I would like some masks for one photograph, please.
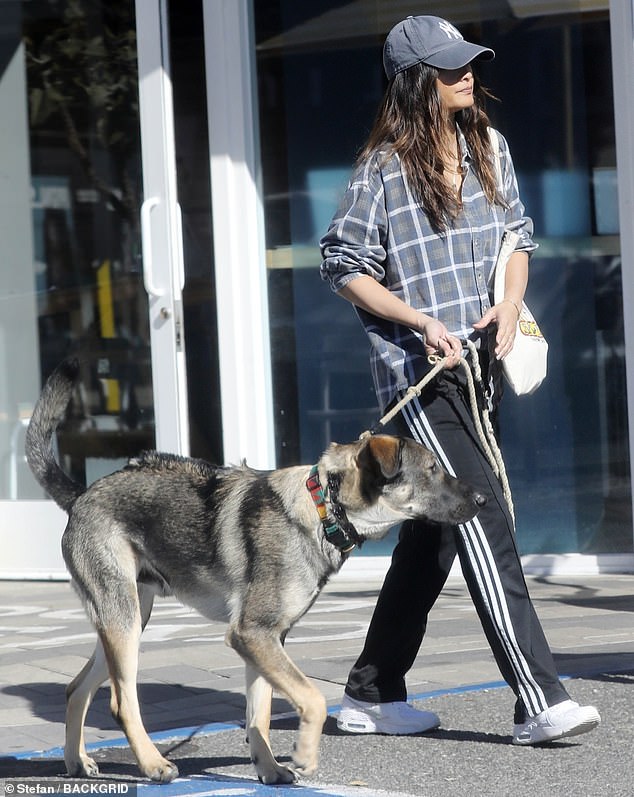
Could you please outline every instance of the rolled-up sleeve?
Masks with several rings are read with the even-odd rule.
[[[379,170],[366,163],[353,177],[340,203],[327,232],[320,242],[322,261],[320,271],[322,279],[329,283],[333,291],[338,292],[353,279],[363,275],[368,275],[380,282],[385,278],[384,262],[386,257],[387,215],[385,207],[385,191]]]
[[[503,185],[503,195],[508,207],[506,211],[505,228],[517,232],[520,237],[516,247],[516,251],[533,252],[538,246],[532,239],[534,228],[532,219],[525,215],[525,209],[520,197],[516,174],[508,145],[504,137],[498,131],[498,136],[500,144],[500,154]]]

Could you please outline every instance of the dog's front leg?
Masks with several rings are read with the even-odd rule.
[[[295,781],[296,777],[293,771],[277,762],[271,750],[269,736],[271,713],[272,689],[270,685],[257,671],[251,664],[246,663],[245,669],[246,673],[247,701],[246,721],[247,737],[250,749],[250,755],[260,781],[265,784],[290,783]]]
[[[294,769],[298,774],[311,775],[317,768],[320,735],[327,715],[325,698],[310,682],[293,663],[283,649],[280,639],[268,631],[256,626],[231,628],[227,635],[227,641],[243,658],[247,663],[251,664],[272,687],[290,700],[298,712],[300,719],[299,735],[293,754]]]

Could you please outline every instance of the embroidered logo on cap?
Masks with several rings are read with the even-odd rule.
[[[445,20],[441,20],[439,23],[439,28],[446,34],[448,38],[459,39],[459,40],[463,38],[459,31],[455,27]]]

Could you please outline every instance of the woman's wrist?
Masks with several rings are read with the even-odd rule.
[[[521,307],[519,303],[512,299],[507,297],[505,297],[500,303],[508,302],[508,303],[512,304],[515,309],[516,309],[518,317],[519,318],[521,314]]]
[[[415,324],[411,327],[421,334],[425,335],[425,328],[430,322],[434,320],[432,317],[416,310]]]

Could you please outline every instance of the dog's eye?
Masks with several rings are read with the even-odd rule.
[[[429,468],[430,472],[434,474],[439,470],[439,466],[437,461],[434,461],[430,466]]]

